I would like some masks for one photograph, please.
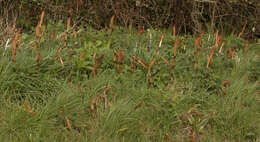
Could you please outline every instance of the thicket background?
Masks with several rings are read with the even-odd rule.
[[[0,0],[0,24],[2,28],[0,34],[5,35],[17,27],[21,27],[25,30],[30,30],[36,25],[40,15],[43,10],[47,13],[47,21],[56,22],[60,20],[65,20],[69,17],[73,18],[74,24],[83,25],[83,26],[90,25],[98,29],[104,28],[106,24],[108,24],[111,17],[115,15],[116,24],[123,26],[128,26],[132,22],[135,27],[143,26],[146,28],[167,28],[175,25],[178,33],[191,34],[199,33],[203,31],[213,31],[217,29],[223,31],[227,34],[238,33],[245,27],[245,32],[244,37],[251,38],[257,38],[260,34],[260,0],[18,0]]]

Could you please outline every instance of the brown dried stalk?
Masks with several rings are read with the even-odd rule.
[[[30,103],[26,101],[25,104],[27,111],[32,114],[35,115],[37,114],[37,112],[33,112],[31,108]]]
[[[234,54],[231,48],[228,48],[228,52],[231,59],[233,59]],[[235,51],[234,50],[234,52],[235,52]]]
[[[230,82],[229,81],[225,81],[222,83],[223,87],[222,89],[221,89],[224,95],[226,95],[227,94],[227,90],[230,86]]]
[[[41,37],[43,35],[46,29],[46,25],[43,25],[42,30]]]
[[[16,56],[17,42],[18,38],[21,32],[21,29],[19,29],[15,36],[14,40],[13,38],[12,47],[12,52],[13,62],[16,63]]]
[[[210,53],[210,56],[209,56],[207,64],[207,68],[208,68],[212,61],[212,58],[214,53],[217,48],[218,47],[213,47]]]
[[[33,112],[31,108],[30,103],[26,101],[25,104],[26,108],[29,113],[32,113]]]
[[[184,45],[184,53],[186,53],[186,45]]]
[[[71,131],[72,131],[72,128],[70,120],[69,121],[68,117],[65,117],[68,129]]]
[[[151,69],[154,64],[156,60],[154,58],[149,65],[148,69],[148,73],[150,84],[150,88],[152,88],[153,87],[152,82],[152,80]]]
[[[133,25],[133,21],[131,19],[129,26],[129,30],[131,33]]]
[[[142,65],[142,66],[146,71],[147,68],[144,62],[144,61],[141,60],[134,56],[132,57],[135,58],[135,59],[138,63]]]
[[[67,30],[64,36],[64,47],[68,46],[67,45],[67,42],[69,34],[68,35],[71,24],[71,18],[69,17],[67,21]]]
[[[42,11],[41,18],[40,17],[39,27],[41,27],[41,25],[42,25],[45,14],[45,11]]]
[[[114,30],[113,26],[114,24],[115,15],[113,15],[110,20],[110,24],[109,27],[110,25],[109,34],[113,34],[112,33]]]
[[[93,69],[93,73],[94,79],[96,76],[96,71],[100,65],[101,63],[102,58],[103,60],[104,54],[102,54],[99,58],[97,62],[95,64]]]
[[[195,55],[196,55],[198,50],[199,42],[199,37],[196,41],[195,39],[195,49],[194,47]]]
[[[145,33],[144,26],[140,26],[138,30],[138,36],[139,36]]]
[[[245,24],[242,29],[243,30],[239,33],[238,37],[241,37],[243,34],[245,30],[247,24],[247,20]]]
[[[69,17],[67,21],[67,30],[68,32],[71,26],[71,18]]]
[[[39,40],[41,34],[40,29],[40,24],[38,23],[35,30],[36,34],[36,40]]]
[[[169,66],[171,66],[168,60],[167,61],[164,57],[160,56],[161,59]]]
[[[39,63],[43,61],[40,56],[40,52],[38,50],[37,55],[37,64],[38,62],[37,66],[39,67]]]
[[[219,36],[219,31],[217,29],[215,39],[216,43],[215,44],[216,48],[218,48]]]
[[[64,68],[64,64],[63,61],[61,57],[61,52],[62,48],[59,48],[58,51],[58,59],[59,59],[62,66],[62,68]]]
[[[219,51],[219,53],[222,53],[222,50],[226,42],[225,40],[224,40],[221,45]]]
[[[172,36],[175,37],[176,35],[176,26],[174,24],[173,29]]]
[[[111,86],[107,86],[104,92],[104,109],[108,108],[107,107],[108,101],[107,96],[109,91],[112,87]]]

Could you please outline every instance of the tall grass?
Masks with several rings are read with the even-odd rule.
[[[37,49],[41,56],[41,62],[35,62],[37,55],[33,48],[35,39],[35,34],[22,33],[20,53],[16,54],[16,64],[12,63],[13,56],[12,47],[0,48],[0,53],[6,52],[5,56],[0,56],[0,137],[2,141],[112,141],[155,141],[259,141],[259,100],[257,91],[259,91],[259,55],[259,45],[248,43],[240,38],[232,36],[226,37],[221,35],[226,42],[222,48],[222,52],[217,52],[220,47],[220,35],[212,33],[204,33],[198,37],[172,35],[171,30],[163,32],[152,30],[138,35],[138,31],[119,28],[113,29],[109,35],[104,31],[98,31],[90,29],[87,31],[77,30],[77,36],[73,36],[74,30],[72,26],[56,25],[48,24],[44,33],[37,41],[38,47]],[[232,50],[232,57],[229,56],[229,50],[233,46],[237,47]],[[110,29],[114,28],[112,23]],[[61,39],[65,36],[66,40]]]

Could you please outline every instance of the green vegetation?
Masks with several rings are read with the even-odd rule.
[[[41,25],[36,28],[36,35],[32,33],[17,34],[16,39],[0,48],[0,138],[2,142],[14,141],[25,142],[46,141],[69,142],[73,141],[126,142],[136,141],[145,142],[151,141],[155,142],[164,141],[220,141],[259,141],[259,116],[260,110],[258,93],[259,89],[259,44],[249,44],[244,40],[235,36],[220,36],[222,33],[207,33],[196,36],[173,36],[169,30],[162,32],[150,29],[143,34],[139,31],[116,28],[113,32],[103,30],[97,31],[88,27],[87,31],[82,29],[76,30],[72,27],[67,27],[60,23],[56,25],[48,24],[45,30]]]

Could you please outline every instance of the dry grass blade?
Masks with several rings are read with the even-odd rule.
[[[219,31],[217,29],[215,39],[216,43],[215,44],[216,48],[218,48],[219,38]]]
[[[41,15],[41,18],[39,23],[39,27],[41,27],[41,25],[42,25],[45,14],[45,11],[43,11]]]
[[[196,41],[195,39],[195,49],[194,47],[195,56],[197,54],[199,43],[199,37]]]
[[[109,34],[110,34],[114,31],[113,24],[114,26],[115,15],[113,15],[110,20],[110,26],[109,24],[110,28],[109,31],[110,29]]]
[[[168,60],[167,61],[164,57],[160,56],[161,59],[169,66],[171,66]]]
[[[68,32],[71,26],[71,18],[69,17],[67,21],[67,30]]]
[[[93,69],[93,73],[94,79],[96,76],[96,71],[100,65],[101,63],[102,58],[103,60],[104,54],[102,54],[99,58],[97,62],[95,64]]]
[[[222,84],[223,88],[221,89],[224,95],[228,94],[227,93],[227,90],[230,86],[230,82],[228,81],[224,81]]]
[[[17,42],[18,38],[21,32],[21,29],[19,29],[15,36],[14,40],[13,38],[12,47],[12,52],[13,62],[16,63],[16,56]]]
[[[68,129],[71,131],[72,131],[72,128],[70,120],[69,121],[68,117],[65,117]]]
[[[26,108],[29,113],[32,113],[32,110],[29,102],[25,102],[25,104]]]
[[[38,114],[37,113],[32,111],[29,101],[28,103],[26,100],[25,105],[25,106],[28,112],[34,115]]]
[[[138,36],[139,36],[145,33],[144,26],[140,26],[138,30]]]
[[[159,52],[162,45],[162,43],[164,39],[165,35],[164,31],[161,36],[160,42],[158,48],[158,50]]]
[[[129,31],[131,32],[133,27],[133,21],[131,19],[129,27]]]
[[[226,41],[223,41],[219,50],[219,53],[222,53],[222,50],[224,46]]]
[[[245,30],[247,24],[247,20],[245,24],[242,29],[243,30],[239,33],[238,37],[241,37],[243,34]]]
[[[42,33],[41,34],[43,35],[46,29],[46,25],[43,25],[42,29]]]
[[[216,47],[212,48],[212,49],[209,56],[207,64],[207,68],[208,68],[212,61],[213,55],[216,49]]]
[[[108,101],[107,96],[109,91],[112,87],[111,86],[107,86],[104,92],[104,109],[106,109],[108,104]]]
[[[176,26],[174,24],[173,29],[172,36],[175,37],[176,35]]]
[[[147,68],[144,62],[144,61],[141,60],[134,56],[132,57],[135,58],[135,59],[138,63],[142,65],[142,66],[146,71]]]
[[[61,56],[61,52],[62,48],[59,48],[58,51],[58,59],[59,59],[62,66],[64,69],[64,64],[62,59]]]
[[[184,53],[186,53],[186,45],[184,45],[183,49],[184,47]]]
[[[110,20],[110,27],[111,29],[114,24],[115,15],[113,15]]]
[[[36,35],[36,40],[39,40],[41,34],[40,29],[40,25],[39,23],[36,27],[36,31],[35,29]]]

